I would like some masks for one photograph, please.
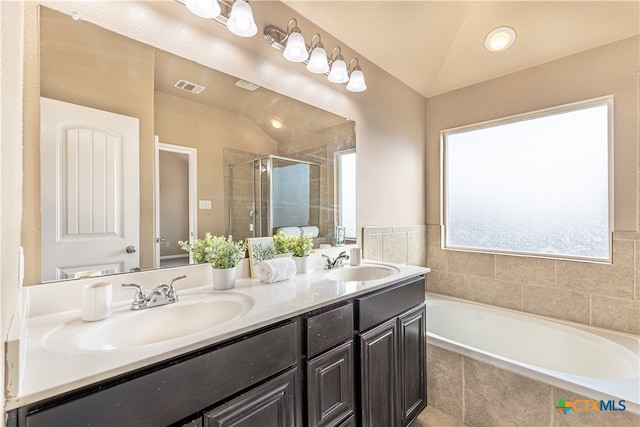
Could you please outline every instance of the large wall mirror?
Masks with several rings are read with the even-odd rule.
[[[32,223],[23,224],[23,244],[27,260],[40,260],[41,269],[31,269],[25,280],[26,285],[56,280],[162,267],[184,262],[184,253],[176,242],[209,232],[215,235],[231,234],[237,239],[272,235],[276,227],[317,227],[316,243],[332,243],[335,227],[344,221],[339,196],[341,173],[354,174],[347,169],[334,167],[346,153],[355,153],[355,122],[106,30],[40,6],[40,97],[64,103],[52,108],[59,113],[67,104],[121,115],[135,120],[139,133],[137,171],[111,179],[120,190],[137,186],[138,194],[135,204],[138,236],[130,242],[118,233],[129,214],[126,203],[103,201],[120,191],[96,190],[100,186],[109,189],[109,179],[103,178],[104,170],[120,171],[124,167],[109,157],[109,142],[95,148],[101,135],[110,142],[108,130],[85,131],[85,122],[76,119],[73,126],[63,126],[66,137],[54,137],[59,151],[48,152],[37,143],[25,143],[25,158],[39,156],[40,168],[25,163],[25,175],[39,185],[25,188],[24,199],[40,208],[41,215],[31,215]],[[82,259],[97,247],[106,247],[105,240],[125,240],[128,263],[111,262],[108,266]],[[67,254],[74,241],[87,243],[73,257],[77,265],[47,266],[52,253],[43,251],[48,233]],[[93,194],[93,201],[82,211],[81,191]],[[108,209],[105,215],[96,207],[96,198]],[[42,106],[42,127],[50,119]],[[53,173],[44,171],[53,164]],[[102,224],[96,232],[94,222]],[[83,215],[89,218],[81,225]]]

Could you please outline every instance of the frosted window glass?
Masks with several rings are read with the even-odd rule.
[[[443,132],[444,166],[444,202],[445,247],[534,254],[563,257],[610,260],[609,157],[609,100],[599,102],[545,114],[481,126]]]
[[[356,156],[355,152],[341,153],[338,157],[339,162],[338,167],[339,175],[338,179],[339,187],[338,191],[340,211],[339,217],[340,225],[345,226],[345,237],[355,239],[356,237]]]

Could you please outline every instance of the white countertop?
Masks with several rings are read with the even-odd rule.
[[[131,315],[130,306],[133,292],[120,292],[119,284],[125,281],[132,281],[143,284],[160,280],[165,283],[177,275],[186,274],[190,280],[176,282],[179,296],[187,299],[189,295],[202,294],[206,297],[219,293],[236,293],[244,296],[253,303],[245,313],[216,327],[184,337],[128,349],[90,351],[47,345],[47,337],[63,326],[81,331],[98,323],[81,321],[78,296],[80,286],[87,281],[60,282],[52,285],[42,285],[25,288],[31,306],[26,321],[26,336],[21,339],[22,360],[8,360],[9,370],[18,370],[12,376],[20,383],[14,396],[8,396],[5,409],[12,409],[47,398],[195,350],[342,300],[373,291],[430,271],[424,267],[384,263],[399,268],[399,273],[384,279],[362,282],[338,282],[326,279],[324,270],[316,268],[309,273],[296,275],[294,280],[263,285],[257,279],[241,278],[237,280],[234,289],[214,292],[210,276],[210,267],[206,265],[195,265],[142,273],[115,276],[113,314],[106,322]],[[53,293],[68,295],[66,305],[52,300]],[[135,333],[135,322],[131,322],[131,333]],[[144,285],[149,290],[154,285]],[[52,313],[52,306],[59,310]],[[158,310],[162,307],[143,310]]]

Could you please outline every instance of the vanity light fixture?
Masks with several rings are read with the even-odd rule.
[[[227,23],[227,27],[232,33],[241,37],[251,37],[257,34],[257,28],[250,5],[245,0],[237,0],[233,3]]]
[[[349,77],[349,80],[347,84],[346,89],[352,92],[361,92],[366,90],[366,85],[363,72],[362,72],[357,58],[353,58],[350,62],[350,66],[353,61],[355,61],[355,66],[352,67]]]
[[[486,37],[485,40],[485,45],[486,49],[492,52],[500,52],[505,50],[511,46],[515,42],[516,34],[513,28],[505,26],[493,29]]]
[[[189,11],[200,17],[207,18],[211,19],[221,14],[221,10],[220,6],[217,1],[217,0],[185,0],[185,4]]]
[[[329,72],[329,67],[327,55],[323,44],[322,44],[320,35],[317,33],[312,36],[311,42],[312,46],[310,57],[307,66],[307,70],[313,73],[321,74]],[[313,41],[317,35],[318,41],[314,46]]]
[[[251,37],[258,33],[251,7],[246,0],[236,0],[230,3],[225,0],[175,0],[178,2],[185,5],[191,12],[200,17],[211,19],[227,27],[229,31],[238,36],[243,37]],[[227,12],[226,16],[222,11],[221,4]]]
[[[287,26],[286,46],[283,55],[288,61],[295,62],[303,62],[307,60],[309,56],[303,35],[302,35],[295,18],[292,18],[289,22]]]
[[[332,51],[331,60],[331,68],[328,76],[328,80],[333,83],[346,83],[349,79],[347,67],[339,47],[335,47]],[[334,60],[334,51],[339,50]]]
[[[311,47],[304,45],[304,38],[300,30],[297,26],[297,22],[294,18],[289,21],[286,31],[272,25],[267,25],[263,32],[265,39],[274,49],[284,53],[285,58],[293,62],[300,62],[306,64],[309,72],[328,75],[329,81],[336,83],[346,84],[348,90],[352,92],[361,92],[367,89],[365,82],[364,75],[357,58],[352,58],[349,64],[356,63],[350,71],[338,45],[334,47],[330,59],[328,58],[319,34],[314,34],[311,39]]]

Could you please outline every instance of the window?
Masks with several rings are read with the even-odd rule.
[[[355,150],[349,150],[336,153],[336,188],[337,210],[337,224],[345,227],[345,238],[351,240],[355,240],[357,232],[356,229],[356,154]]]
[[[606,97],[471,126],[442,131],[442,192],[443,248],[607,262],[611,262],[612,208],[612,97]]]

